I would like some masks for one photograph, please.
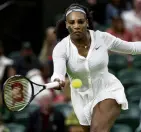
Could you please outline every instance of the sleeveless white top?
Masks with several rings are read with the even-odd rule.
[[[71,42],[70,37],[71,36],[68,36],[58,43],[54,49],[53,52],[54,72],[51,78],[52,82],[55,78],[59,78],[61,80],[65,80],[65,74],[67,73],[71,83],[72,79],[74,79],[78,78],[82,80],[83,86],[79,89],[75,89],[70,86],[71,88],[71,98],[75,113],[81,125],[90,125],[91,121],[91,117],[93,110],[93,109],[97,103],[105,99],[110,98],[115,99],[118,103],[122,105],[122,109],[128,109],[128,103],[124,92],[124,88],[122,84],[120,82],[115,76],[108,72],[108,63],[109,59],[108,54],[108,50],[128,54],[140,54],[141,52],[141,42],[127,42],[113,36],[108,33],[99,31],[95,31],[89,30],[91,37],[91,44],[87,57],[84,57],[79,54],[77,49],[75,45]]]

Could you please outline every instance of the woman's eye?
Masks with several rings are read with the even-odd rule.
[[[85,22],[83,20],[79,20],[78,22],[79,24],[83,24]]]
[[[74,21],[69,21],[69,24],[74,24]]]

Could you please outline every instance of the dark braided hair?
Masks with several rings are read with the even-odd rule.
[[[69,11],[71,9],[75,8],[76,6],[76,8],[84,10],[86,12],[86,16],[88,20],[88,25],[89,25],[88,29],[94,30],[93,23],[92,15],[91,14],[88,9],[88,8],[85,7],[85,6],[75,3],[73,4],[72,4],[66,9],[65,13],[61,19],[57,22],[56,26],[56,30],[55,31],[57,36],[57,40],[60,41],[65,37],[69,35],[69,33],[67,29],[66,28],[66,22],[65,24],[66,19],[66,15],[67,11]]]

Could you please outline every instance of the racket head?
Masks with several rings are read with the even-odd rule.
[[[13,76],[7,79],[5,83],[3,85],[3,94],[4,102],[6,106],[10,111],[17,112],[23,110],[26,106],[27,108],[28,104],[32,101],[33,94],[34,94],[32,82],[28,79],[25,77],[21,75],[16,75],[14,76]]]

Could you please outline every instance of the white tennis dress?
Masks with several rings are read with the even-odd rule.
[[[129,109],[128,108],[128,103],[125,94],[123,85],[121,83],[115,76],[108,72],[108,63],[109,59],[108,54],[108,50],[110,50],[127,54],[140,54],[141,52],[141,42],[127,42],[113,36],[108,33],[99,31],[95,31],[89,30],[91,37],[91,45],[86,58],[80,55],[79,54],[77,49],[75,45],[71,42],[70,37],[71,36],[68,36],[58,43],[54,49],[53,54],[54,68],[54,72],[51,78],[52,82],[55,78],[59,78],[61,80],[65,80],[65,75],[67,71],[68,77],[69,75],[70,82],[74,79],[78,78],[82,80],[83,84],[83,86],[79,89],[75,89],[70,86],[71,88],[71,98],[75,113],[81,125],[90,125],[91,123],[91,117],[93,110],[93,109],[97,103],[108,98],[115,99],[119,105],[120,103],[121,105],[123,110]]]

